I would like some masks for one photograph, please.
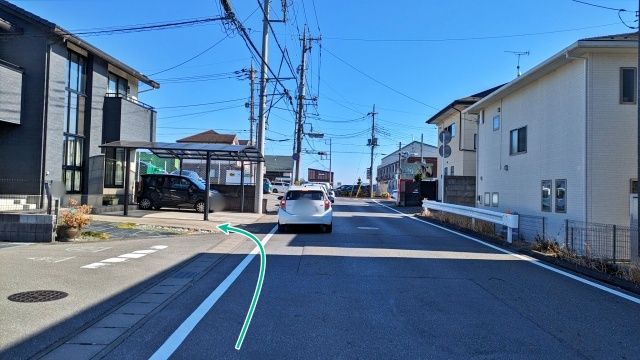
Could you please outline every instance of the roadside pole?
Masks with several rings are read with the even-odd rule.
[[[262,39],[262,58],[260,78],[259,121],[257,128],[258,141],[257,145],[259,153],[264,155],[265,147],[265,114],[266,102],[267,80],[268,45],[269,31],[269,18],[270,0],[264,0],[263,36]],[[258,162],[256,166],[255,195],[255,201],[254,205],[255,213],[262,214],[264,170],[264,162]]]

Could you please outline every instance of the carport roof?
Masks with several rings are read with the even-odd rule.
[[[100,145],[101,148],[145,149],[150,151],[159,157],[164,158],[195,159],[206,160],[208,152],[210,160],[220,160],[258,162],[264,162],[264,157],[255,147],[246,145],[236,145],[205,143],[171,143],[159,142],[137,141],[116,141]]]

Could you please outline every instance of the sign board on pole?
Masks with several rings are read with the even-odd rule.
[[[452,137],[451,138],[451,133],[445,130],[439,133],[439,141],[444,144],[446,145],[447,144],[451,141]]]
[[[439,153],[441,157],[448,158],[451,154],[451,147],[448,145],[441,145],[439,148]]]

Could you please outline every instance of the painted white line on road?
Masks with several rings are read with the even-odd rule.
[[[130,253],[121,255],[117,256],[120,258],[124,258],[135,259],[143,257],[147,255],[148,254],[134,253]]]
[[[117,263],[127,262],[129,260],[141,258],[149,254],[155,253],[160,250],[168,248],[168,246],[162,245],[155,245],[157,246],[152,246],[153,250],[140,250],[134,251],[130,253],[124,254],[117,257],[106,259],[99,262],[83,266],[81,268],[91,269],[95,269],[103,267],[109,265]]]
[[[377,227],[372,227],[361,226],[357,227],[358,229],[365,230],[379,230],[379,228]]]
[[[80,268],[94,269],[110,265],[105,263],[99,262],[95,263],[94,263],[83,266]]]
[[[75,256],[71,256],[73,257],[65,257],[61,258],[55,257],[33,257],[27,258],[27,259],[39,262],[53,263],[57,263],[61,262],[75,258]]]
[[[64,249],[68,252],[88,252],[95,253],[110,249],[112,248],[110,247],[71,247]]]
[[[381,206],[400,214],[404,217],[429,225],[454,234],[491,248],[500,252],[508,254],[520,259],[558,274],[569,278],[611,294],[635,303],[640,305],[640,298],[635,297],[614,289],[602,285],[595,282],[550,266],[537,259],[524,255],[514,253],[510,251],[488,243],[467,235],[445,227],[433,224],[429,222],[401,212],[386,205],[380,203],[374,200],[374,202]]]
[[[131,253],[138,254],[149,254],[157,252],[159,250],[136,250],[138,251],[134,251]]]
[[[259,251],[256,246],[244,259],[218,286],[196,309],[190,316],[185,319],[182,323],[149,359],[152,360],[168,359],[182,343],[195,327],[225,293],[241,274],[250,263]],[[260,241],[264,247],[277,230],[277,225]]]

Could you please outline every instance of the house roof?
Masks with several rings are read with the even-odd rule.
[[[483,91],[460,99],[455,100],[441,110],[426,121],[429,124],[433,124],[439,121],[444,115],[449,113],[452,109],[462,110],[457,108],[457,106],[468,106],[473,104],[501,87],[506,84],[502,84]]]
[[[251,140],[238,140],[238,144],[241,145],[249,145],[249,141]]]
[[[420,141],[413,141],[402,147],[398,150],[396,150],[390,154],[382,158],[381,160],[384,160],[390,157],[397,157],[398,152],[401,152],[414,144],[420,144]],[[423,146],[428,147],[435,149],[437,149],[437,147],[426,143],[422,143]]]
[[[599,51],[615,52],[632,50],[637,52],[638,33],[627,33],[625,34],[617,34],[595,37],[581,39],[567,47],[523,74],[467,108],[466,111],[470,113],[479,113],[487,104],[510,94],[541,78],[564,65],[577,60],[588,52]]]
[[[156,89],[160,87],[160,84],[145,75],[122,62],[75,35],[69,31],[51,22],[21,8],[5,0],[0,0],[0,6],[6,10],[26,19],[39,24],[45,28],[51,33],[84,49],[98,57],[103,59],[124,71],[132,75],[140,81]],[[17,36],[22,35],[17,33]]]
[[[187,137],[182,139],[177,140],[178,143],[205,143],[232,144],[236,144],[238,143],[236,135],[232,134],[220,134],[213,130],[209,130],[204,132]]]
[[[273,155],[264,155],[266,171],[277,172],[290,172],[293,170],[293,166],[294,162],[291,156]]]

